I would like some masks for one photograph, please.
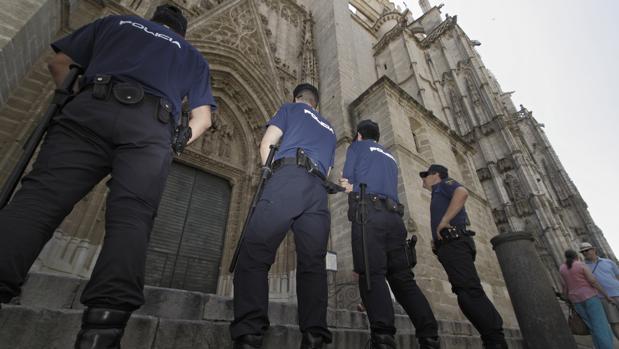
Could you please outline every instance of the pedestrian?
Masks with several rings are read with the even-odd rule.
[[[439,349],[438,325],[428,301],[416,283],[412,270],[411,259],[412,252],[406,242],[407,231],[402,218],[404,208],[399,202],[397,190],[398,178],[398,165],[394,156],[379,142],[380,132],[379,125],[371,120],[363,120],[357,126],[353,142],[348,149],[342,177],[340,183],[349,193],[349,219],[352,223],[352,246],[354,271],[359,274],[359,285],[360,293],[370,321],[372,349],[391,349],[396,347],[394,336],[396,332],[392,299],[386,279],[397,301],[401,304],[415,327],[420,349]],[[358,220],[361,200],[367,200],[367,209],[363,223]],[[366,230],[368,250],[364,252],[362,244],[362,224]],[[364,199],[360,195],[360,186],[363,182],[367,187]],[[365,271],[364,256],[367,251],[368,256],[369,271]],[[370,279],[371,289],[366,286],[368,274]]]
[[[427,170],[419,173],[422,179],[424,188],[431,191],[430,215],[432,238],[432,246],[447,275],[453,291],[456,295],[461,310],[481,335],[484,348],[501,349],[508,347],[504,337],[502,318],[484,291],[474,263],[476,255],[476,250],[473,238],[474,233],[466,228],[468,219],[465,207],[465,203],[468,197],[468,191],[460,184],[448,176],[448,168],[438,164],[431,164]]]
[[[607,294],[615,301],[610,303],[599,293],[598,297],[602,303],[607,319],[616,338],[619,338],[619,311],[617,304],[619,301],[619,280],[616,278],[619,277],[619,269],[614,261],[604,258],[598,256],[596,248],[591,244],[587,242],[581,243],[579,251],[583,254],[585,265],[591,270],[592,274],[602,287]]]
[[[178,8],[171,5],[158,6],[151,20],[125,15],[104,17],[86,25],[52,44],[55,54],[48,66],[56,85],[60,86],[73,63],[80,64],[85,70],[76,95],[53,120],[31,172],[23,178],[21,187],[12,200],[0,213],[0,303],[6,303],[19,294],[27,272],[54,231],[77,202],[87,194],[96,184],[109,175],[106,209],[106,232],[98,259],[80,300],[86,307],[75,345],[77,349],[119,348],[125,326],[131,314],[144,303],[143,288],[147,244],[173,157],[172,141],[181,110],[181,100],[187,96],[191,114],[190,129],[183,129],[181,144],[190,143],[201,135],[211,125],[211,111],[216,105],[211,92],[209,66],[201,54],[184,39],[188,22]]]
[[[270,120],[260,145],[260,155],[264,166],[271,147],[281,141],[272,166],[272,175],[266,182],[261,196],[249,221],[234,273],[234,320],[229,328],[235,349],[260,348],[269,325],[268,312],[268,272],[274,261],[277,249],[290,229],[294,234],[297,257],[297,292],[299,327],[302,334],[301,349],[319,349],[332,340],[331,332],[327,328],[326,318],[328,294],[326,267],[326,257],[330,226],[330,218],[325,181],[334,163],[336,136],[331,124],[316,110],[319,99],[318,89],[309,84],[300,84],[293,91],[293,103],[285,103]]]

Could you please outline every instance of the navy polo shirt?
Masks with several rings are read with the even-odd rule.
[[[285,103],[270,120],[267,124],[275,126],[282,130],[283,134],[279,149],[274,158],[274,160],[286,157],[296,158],[296,154],[297,148],[302,148],[309,157],[316,162],[323,174],[327,175],[329,168],[333,166],[335,153],[336,137],[333,129],[328,121],[320,115],[320,113],[310,106],[304,103]]]
[[[431,214],[431,226],[433,239],[436,239],[436,229],[447,210],[456,189],[462,185],[451,178],[447,178],[432,186],[432,192],[430,208]],[[464,206],[459,213],[450,221],[450,225],[455,226],[464,226],[467,222],[467,215]]]
[[[190,109],[206,105],[217,108],[211,90],[209,65],[200,53],[180,36],[163,25],[149,21],[140,17],[123,15],[104,17],[82,27],[71,34],[51,44],[55,52],[62,52],[86,69],[81,85],[91,83],[96,74],[107,74],[119,81],[128,81],[140,83],[147,93],[165,98],[171,103],[173,115],[177,118],[181,110],[181,100],[188,96]]]
[[[358,192],[360,183],[367,183],[367,192],[390,198],[398,202],[397,190],[398,176],[398,169],[396,160],[382,145],[372,140],[362,140],[353,142],[349,147],[347,151],[346,161],[344,166],[343,175],[353,186],[353,191]]]

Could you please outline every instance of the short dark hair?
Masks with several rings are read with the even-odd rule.
[[[303,90],[296,94],[295,98],[294,96],[294,101],[299,100],[310,103],[314,106],[318,106],[318,101],[315,94],[312,92],[308,90]]]
[[[379,125],[375,122],[369,119],[360,121],[357,127],[357,131],[361,136],[363,140],[371,139],[378,142],[380,138],[380,132]]]
[[[167,26],[175,32],[184,37],[186,33],[187,27],[187,19],[183,15],[181,10],[177,7],[173,5],[169,4],[165,4],[157,7],[151,21],[159,23]]]
[[[307,83],[302,83],[297,85],[293,91],[293,101],[296,99],[300,99],[304,101],[311,102],[307,99],[310,99],[309,93],[311,97],[316,106],[319,102],[319,92],[317,88],[311,84]]]

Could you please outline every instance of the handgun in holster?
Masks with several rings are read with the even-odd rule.
[[[178,157],[184,150],[188,142],[192,136],[192,130],[189,124],[189,111],[183,110],[181,114],[180,124],[175,128],[172,144],[173,151],[174,151]]]
[[[412,235],[410,239],[407,239],[404,247],[407,258],[409,265],[410,269],[411,268],[415,267],[417,263],[416,246],[417,241],[417,237],[416,235]]]

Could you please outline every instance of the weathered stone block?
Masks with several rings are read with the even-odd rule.
[[[163,318],[168,318],[192,320],[198,320],[202,319],[203,312],[207,297],[203,293],[155,287],[146,287],[144,291],[146,302],[136,313],[141,314],[157,316]]]
[[[20,303],[27,306],[44,307],[56,309],[71,308],[73,303],[78,295],[81,279],[65,277],[44,273],[30,273],[24,285],[20,299]]]

